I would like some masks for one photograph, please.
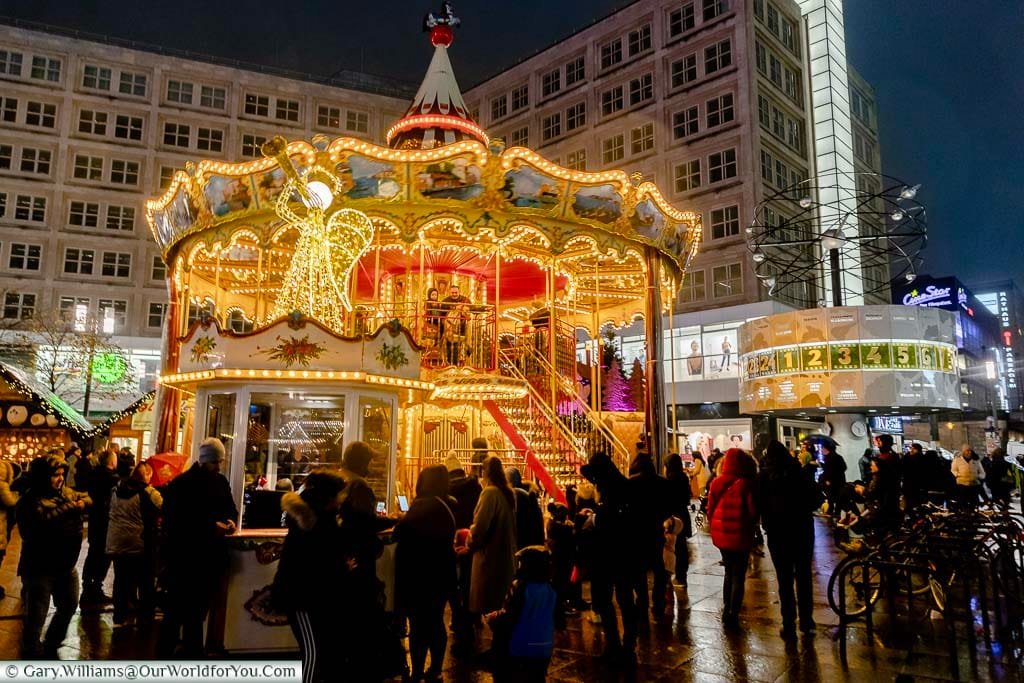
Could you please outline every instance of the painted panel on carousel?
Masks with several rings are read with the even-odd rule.
[[[633,227],[639,236],[653,244],[659,243],[666,222],[664,214],[657,208],[653,200],[646,199],[636,204],[635,211],[630,220]],[[678,226],[682,228],[681,233],[676,239],[680,244],[673,253],[677,256],[685,250],[685,242],[686,226]]]
[[[257,193],[257,199],[258,205],[262,208],[272,208],[278,197],[282,192],[287,181],[284,171],[279,167],[275,167],[267,171],[253,175]]]
[[[190,199],[184,187],[180,187],[164,210],[154,212],[153,218],[156,229],[156,238],[161,246],[168,244],[175,236],[189,230],[197,219],[199,211]]]
[[[363,369],[368,373],[414,379],[418,379],[420,371],[420,351],[414,347],[410,335],[401,327],[385,325],[379,329],[377,333],[367,338],[363,346]]]
[[[361,369],[360,339],[340,339],[315,324],[307,324],[299,328],[291,328],[283,321],[256,333],[237,336],[220,332],[215,325],[197,328],[182,349],[180,372],[219,368],[354,371]]]
[[[506,173],[503,191],[507,199],[515,207],[550,210],[558,206],[561,198],[564,182],[536,170],[528,166],[522,166]]]
[[[393,163],[374,159],[354,154],[352,154],[335,166],[335,172],[342,185],[346,197],[350,199],[362,199],[369,198],[392,199],[400,195],[401,189],[401,175]]]
[[[466,156],[425,164],[414,169],[414,180],[417,191],[426,199],[444,199],[467,200],[474,198],[481,194],[484,188],[481,182],[481,169]]]
[[[573,210],[578,217],[603,223],[613,223],[621,217],[622,207],[622,197],[613,184],[604,184],[592,187],[582,187],[574,193]]]
[[[254,194],[252,176],[231,177],[215,175],[210,175],[204,188],[204,193],[211,212],[215,220],[227,218],[232,214],[245,212],[255,207],[253,198]]]

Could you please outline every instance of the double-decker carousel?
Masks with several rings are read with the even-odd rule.
[[[230,649],[269,649],[292,638],[287,627],[262,628],[255,597],[273,574],[274,545],[281,538],[279,500],[285,478],[297,489],[312,467],[339,466],[342,450],[357,439],[376,450],[368,479],[388,513],[411,495],[418,470],[455,452],[470,466],[472,438],[487,437],[490,449],[558,499],[591,453],[600,449],[623,463],[628,451],[581,392],[576,355],[577,337],[598,338],[601,326],[644,320],[649,341],[648,386],[655,388],[660,322],[700,241],[700,216],[670,207],[654,185],[619,171],[585,172],[564,168],[523,147],[508,148],[487,136],[468,114],[448,59],[453,23],[436,16],[429,32],[435,55],[409,111],[387,131],[388,148],[354,138],[295,140],[275,137],[263,146],[264,158],[243,163],[202,160],[177,173],[165,194],[147,204],[147,217],[168,268],[169,303],[157,413],[156,452],[196,453],[202,439],[215,435],[228,447],[227,475],[242,515],[225,610],[248,609],[257,619],[225,618],[224,644]],[[649,391],[647,432],[658,433],[658,391]]]

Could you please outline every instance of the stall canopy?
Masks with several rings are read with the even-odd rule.
[[[94,428],[92,424],[61,398],[20,369],[6,363],[0,362],[0,378],[14,391],[24,396],[26,400],[37,404],[40,410],[56,419],[58,425],[79,436],[90,436]]]
[[[104,436],[108,434],[111,427],[124,418],[129,417],[137,413],[150,407],[155,399],[156,390],[144,394],[131,404],[110,416],[92,428],[90,436]]]

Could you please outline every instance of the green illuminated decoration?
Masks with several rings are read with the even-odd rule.
[[[120,354],[109,352],[96,354],[92,361],[92,376],[94,381],[100,384],[110,385],[115,384],[123,380],[127,372],[127,365],[125,360]]]

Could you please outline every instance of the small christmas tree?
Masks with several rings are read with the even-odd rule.
[[[629,385],[630,395],[636,410],[642,411],[645,409],[646,397],[646,393],[645,389],[646,381],[644,366],[640,358],[635,358],[632,367],[628,383]]]
[[[631,395],[630,387],[623,375],[619,358],[613,358],[604,377],[602,399],[603,397],[603,409],[609,411],[631,412],[636,410],[636,406]]]

